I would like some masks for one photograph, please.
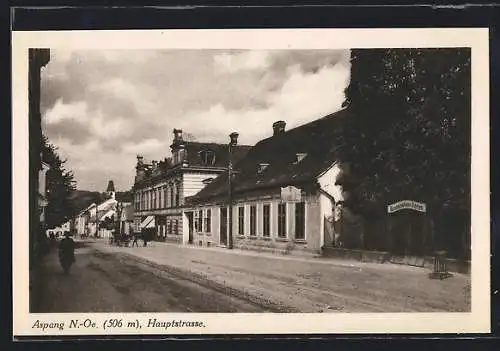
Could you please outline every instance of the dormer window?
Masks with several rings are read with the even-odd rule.
[[[268,168],[269,164],[267,163],[260,163],[258,167],[258,174],[261,174],[262,173]]]
[[[202,182],[205,186],[206,185],[210,184],[213,180],[215,178],[210,177],[210,178],[203,179]]]
[[[213,166],[215,163],[215,154],[213,151],[209,150],[204,150],[199,153],[201,161],[204,165]]]
[[[307,153],[297,153],[296,155],[296,159],[294,163],[297,164],[301,162],[307,155]]]

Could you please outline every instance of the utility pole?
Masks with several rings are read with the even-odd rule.
[[[229,135],[230,137],[230,142],[228,145],[228,196],[229,218],[229,222],[227,248],[229,249],[233,249],[233,198],[232,179],[233,175],[232,162],[232,149],[237,143],[237,139],[239,135],[237,132],[233,132]]]
[[[96,210],[95,225],[96,229],[95,227],[95,238],[98,238],[98,200],[96,203]]]

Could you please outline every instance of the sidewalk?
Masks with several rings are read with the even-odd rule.
[[[428,279],[428,270],[416,267],[329,259],[293,257],[251,252],[244,250],[230,250],[222,248],[205,248],[156,242],[148,243],[148,247],[115,247],[103,242],[95,242],[95,247],[102,251],[112,253],[125,253],[156,264],[169,266],[186,272],[200,275],[208,279],[255,296],[266,298],[291,307],[302,312],[328,312],[332,311],[357,312],[470,311],[468,291],[470,284],[470,277],[456,273],[453,277],[442,281]]]

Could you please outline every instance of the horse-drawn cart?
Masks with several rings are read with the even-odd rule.
[[[130,236],[126,234],[120,233],[114,233],[110,238],[110,245],[123,246],[128,247],[130,242]]]

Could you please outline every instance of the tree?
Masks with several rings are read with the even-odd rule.
[[[352,50],[351,82],[346,91],[346,105],[353,112],[343,131],[343,142],[340,148],[341,158],[349,161],[351,176],[355,183],[345,183],[350,195],[347,205],[356,212],[365,214],[384,211],[388,202],[410,198],[427,203],[438,223],[442,223],[443,213],[467,213],[470,218],[470,150],[471,92],[470,49],[464,48],[442,49],[396,49]]]
[[[74,216],[75,212],[71,198],[73,192],[76,188],[74,177],[72,172],[65,169],[64,165],[67,160],[62,160],[58,154],[58,149],[54,145],[50,143],[47,137],[43,135],[42,146],[42,159],[48,164],[50,168],[47,172],[46,177],[46,193],[48,202],[45,215],[46,227],[51,228],[60,225]]]

